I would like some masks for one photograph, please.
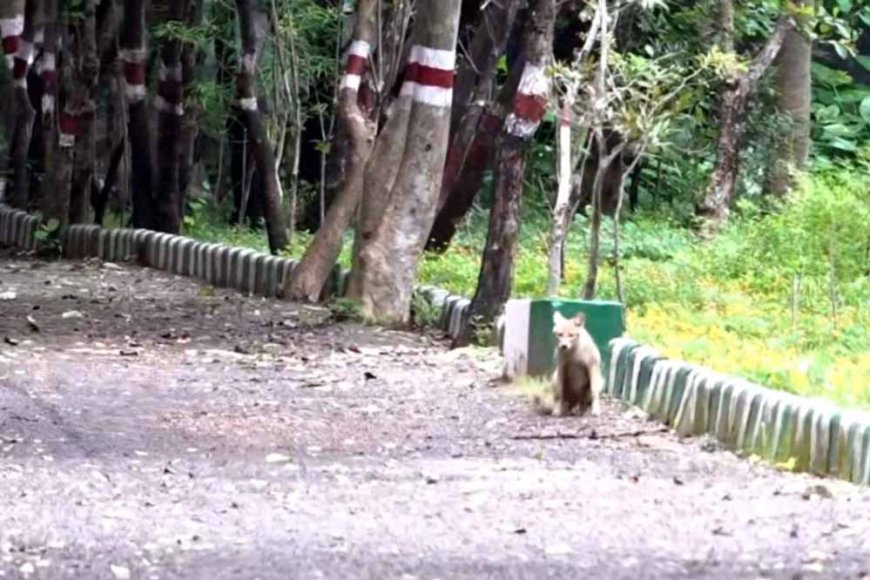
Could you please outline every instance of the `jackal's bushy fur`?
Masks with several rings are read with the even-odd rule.
[[[572,319],[568,319],[554,311],[554,326],[553,331],[557,342],[556,355],[556,369],[552,376],[553,402],[552,414],[557,415],[567,415],[578,409],[582,415],[590,410],[593,415],[600,414],[600,403],[599,399],[602,388],[601,355],[592,338],[584,327],[585,317],[582,313]],[[551,411],[541,406],[539,401],[539,406],[543,412]]]

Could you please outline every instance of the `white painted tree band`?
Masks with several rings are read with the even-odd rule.
[[[177,116],[184,116],[184,108],[182,104],[174,104],[167,101],[161,96],[157,95],[154,102],[155,106],[159,112]]]
[[[505,122],[505,129],[508,134],[524,139],[532,138],[540,125],[539,121],[528,120],[511,113],[507,118]]]
[[[4,38],[19,36],[23,33],[24,27],[24,15],[22,14],[8,18],[0,19],[0,34]]]
[[[551,83],[550,78],[547,76],[545,68],[537,65],[527,63],[524,68],[520,83],[517,92],[528,95],[545,97],[549,95]]]
[[[142,101],[146,96],[147,90],[145,85],[125,83],[125,95],[129,102],[134,103]]]
[[[410,96],[414,102],[441,108],[452,106],[453,90],[449,89],[421,84],[411,81],[406,81],[403,85],[400,92],[400,96]]]
[[[122,61],[133,64],[140,64],[145,62],[147,58],[147,51],[143,48],[138,48],[136,49],[121,49],[119,52],[119,56]]]
[[[456,60],[456,52],[452,50],[433,49],[419,45],[415,45],[411,50],[408,61],[409,63],[416,63],[428,67],[437,69],[454,71]]]
[[[345,74],[342,78],[340,85],[340,90],[349,89],[354,91],[358,91],[361,85],[362,76],[354,74]]]
[[[351,55],[357,56],[361,58],[367,59],[371,52],[371,46],[367,41],[357,40],[352,42],[348,50],[348,54]]]
[[[256,97],[248,97],[246,98],[241,98],[238,100],[238,104],[241,109],[245,111],[249,111],[253,112],[258,110],[258,105]]]

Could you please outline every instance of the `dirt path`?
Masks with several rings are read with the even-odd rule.
[[[600,419],[550,419],[533,416],[524,400],[497,384],[499,361],[490,354],[452,353],[432,338],[325,323],[325,311],[207,291],[187,280],[137,268],[26,261],[0,257],[0,446],[0,578],[182,578],[186,579],[385,578],[858,578],[870,575],[870,494],[849,485],[781,473],[711,449],[708,441],[681,442],[611,402]]]

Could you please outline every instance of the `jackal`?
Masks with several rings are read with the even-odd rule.
[[[601,356],[599,350],[585,327],[585,315],[581,313],[569,320],[558,312],[554,312],[553,321],[554,325],[553,330],[557,343],[556,354],[556,368],[552,377],[553,399],[554,397],[553,415],[570,415],[576,407],[581,415],[589,411],[594,415],[600,414],[600,394],[602,389]]]

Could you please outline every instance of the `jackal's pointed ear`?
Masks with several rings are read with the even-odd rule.
[[[553,311],[553,323],[554,325],[558,325],[565,322],[566,318],[557,311]]]
[[[573,319],[574,324],[578,327],[582,327],[585,323],[586,317],[585,313],[580,312]]]

